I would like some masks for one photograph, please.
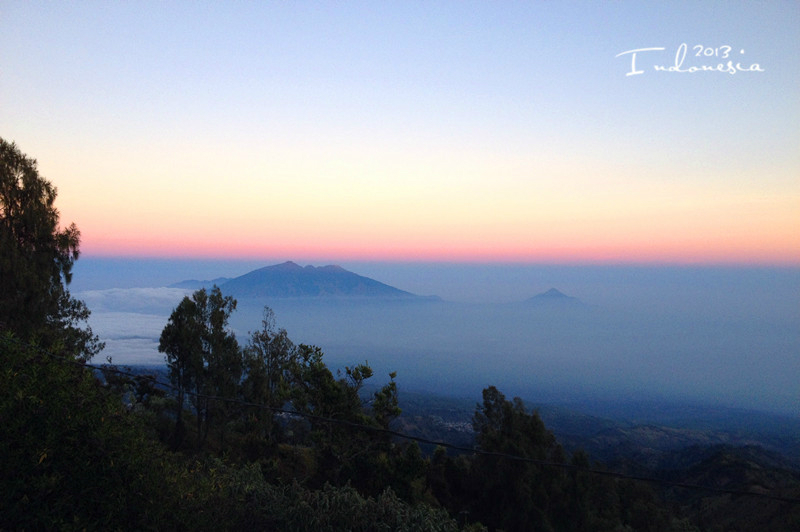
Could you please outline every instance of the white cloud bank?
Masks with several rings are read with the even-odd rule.
[[[183,297],[192,294],[191,290],[175,288],[159,287],[161,288],[115,288],[103,290],[89,290],[76,293],[76,298],[84,300],[93,313],[99,313],[107,311],[124,311],[136,313],[164,314],[169,315]]]
[[[113,363],[120,365],[157,365],[164,364],[164,355],[158,351],[158,339],[172,311],[176,307],[183,297],[190,294],[190,290],[163,287],[161,288],[118,288],[103,290],[93,290],[76,293],[76,297],[85,301],[92,313],[88,322],[93,330],[107,346],[93,362],[98,363],[105,362],[107,357],[111,357]]]

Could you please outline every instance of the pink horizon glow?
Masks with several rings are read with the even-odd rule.
[[[103,257],[206,259],[278,260],[283,257],[293,260],[314,261],[319,260],[401,262],[507,263],[650,264],[800,266],[800,252],[777,249],[765,249],[759,252],[749,249],[695,249],[680,246],[637,249],[632,246],[599,245],[592,247],[568,246],[543,246],[537,249],[516,250],[502,247],[484,248],[461,246],[448,249],[442,248],[402,246],[377,248],[360,247],[356,245],[289,245],[281,244],[273,246],[255,244],[247,246],[221,244],[217,242],[202,244],[187,242],[179,244],[168,241],[157,242],[143,239],[108,242],[83,241],[81,248],[82,256]]]

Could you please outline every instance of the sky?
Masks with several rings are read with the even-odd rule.
[[[62,222],[80,227],[84,257],[228,258],[328,262],[357,261],[424,261],[534,263],[628,263],[800,265],[800,4],[793,2],[146,2],[24,2],[0,0],[0,135],[39,161],[40,172],[58,187]],[[729,63],[737,73],[689,70]]]

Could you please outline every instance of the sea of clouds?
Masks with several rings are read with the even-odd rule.
[[[548,268],[548,280],[538,269],[517,286],[517,301],[477,301],[361,302],[306,300],[240,301],[230,323],[241,344],[247,343],[248,332],[260,328],[262,308],[268,304],[275,312],[278,326],[286,328],[292,341],[322,346],[329,366],[335,369],[367,361],[381,379],[395,370],[402,385],[447,393],[475,396],[485,385],[496,384],[508,394],[559,400],[574,394],[672,398],[796,413],[800,408],[800,357],[800,273],[796,270],[627,270],[568,270],[560,279]],[[92,309],[90,324],[107,346],[96,362],[110,357],[118,365],[164,365],[164,355],[158,352],[158,339],[173,309],[191,290],[161,287],[89,289],[74,293]],[[554,285],[585,303],[575,308],[554,308],[526,305],[523,300]],[[486,279],[485,270],[475,270],[472,278],[461,276],[462,287],[481,286],[477,278]],[[420,283],[419,293],[437,293],[434,286]]]
[[[106,344],[105,348],[94,362],[106,362],[109,357],[114,364],[123,365],[161,365],[165,363],[164,355],[158,351],[158,339],[172,311],[183,298],[192,292],[188,290],[162,287],[158,288],[116,288],[101,290],[91,290],[75,293],[76,297],[85,301],[91,312],[89,323],[93,330]]]

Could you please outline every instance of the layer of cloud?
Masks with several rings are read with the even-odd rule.
[[[76,297],[85,301],[90,310],[94,313],[100,313],[109,311],[151,314],[164,314],[168,316],[184,296],[191,294],[190,290],[174,288],[161,287],[157,288],[116,288],[101,290],[89,290],[76,293]]]
[[[164,354],[158,351],[158,339],[169,318],[169,312],[155,314],[120,311],[94,310],[89,321],[94,333],[106,344],[105,348],[94,362],[105,362],[108,357],[112,358],[112,363],[120,365],[163,365],[165,361]],[[142,299],[139,303],[146,303]]]

